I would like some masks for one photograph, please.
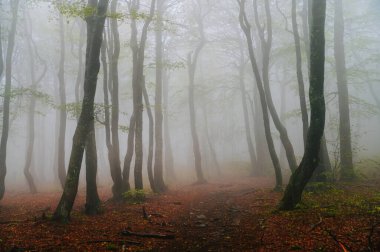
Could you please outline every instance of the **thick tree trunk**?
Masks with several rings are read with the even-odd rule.
[[[97,153],[96,142],[94,122],[93,120],[90,126],[90,131],[87,136],[85,152],[86,170],[86,201],[85,210],[86,214],[90,215],[94,215],[100,213],[100,201],[99,196],[97,190],[97,185],[96,181],[97,175]]]
[[[299,166],[292,175],[279,206],[280,210],[289,210],[294,208],[301,200],[302,193],[305,186],[312,176],[314,171],[318,164],[319,160],[319,152],[324,129],[325,117],[324,83],[325,48],[325,33],[326,0],[312,0],[312,18],[310,36],[311,40],[310,50],[311,54],[310,63],[310,85],[309,96],[311,111],[311,116],[310,127],[308,133],[307,142],[304,156]]]
[[[19,0],[15,0],[10,2],[11,7],[12,15],[11,27],[9,32],[7,49],[6,58],[5,85],[4,92],[3,109],[3,113],[2,132],[0,146],[0,201],[3,197],[5,192],[5,178],[7,169],[6,164],[7,144],[9,132],[9,125],[10,103],[11,94],[12,74],[12,60],[13,52],[15,44],[15,40],[16,30],[18,18]]]
[[[162,127],[163,123],[162,104],[162,95],[163,73],[163,53],[162,36],[163,22],[162,24],[163,16],[163,9],[165,1],[165,0],[157,1],[157,14],[155,40],[156,38],[156,75],[155,110],[155,151],[154,174],[154,178],[156,189],[161,192],[167,190],[163,179],[163,131]]]
[[[237,0],[240,6],[240,10],[239,19],[241,27],[245,34],[247,41],[250,59],[256,82],[257,87],[259,92],[263,118],[265,133],[266,138],[269,152],[271,157],[275,172],[276,178],[276,183],[275,190],[282,190],[282,178],[281,169],[272,138],[270,128],[269,114],[268,112],[265,91],[263,87],[263,83],[260,74],[256,60],[253,48],[252,38],[251,31],[251,27],[246,16],[245,9],[245,0]]]
[[[312,180],[322,182],[327,180],[326,172],[331,171],[331,164],[326,141],[325,136],[322,136],[320,151],[319,155],[320,161],[315,171],[314,172]],[[310,46],[309,27],[309,23],[311,23],[311,0],[303,0],[302,19],[303,35],[303,39],[305,47],[305,51],[307,60],[308,69],[310,69]]]
[[[65,77],[64,79],[65,71],[65,35],[63,15],[61,13],[59,17],[60,33],[60,58],[58,75],[60,104],[59,109],[59,125],[58,148],[58,174],[59,178],[62,188],[64,187],[66,178],[65,161],[65,146],[66,124],[67,113],[66,110],[66,104],[65,81]]]
[[[335,0],[334,32],[334,53],[336,65],[337,84],[338,90],[339,114],[339,126],[340,148],[340,165],[341,163],[340,175],[342,180],[351,180],[355,178],[355,173],[354,173],[352,152],[351,133],[349,101],[349,96],[347,82],[347,78],[345,58],[344,35],[344,28],[343,7],[342,0]]]
[[[113,43],[112,49],[114,50],[110,54],[109,60],[110,62],[110,68],[109,72],[110,76],[108,85],[111,85],[112,94],[111,96],[112,100],[111,117],[111,141],[112,139],[110,157],[113,162],[110,162],[111,176],[114,183],[112,189],[114,199],[120,199],[122,196],[122,179],[120,159],[119,140],[118,130],[119,124],[119,86],[118,67],[118,63],[120,52],[120,43],[117,20],[116,18],[112,18],[110,22],[111,26],[112,41],[109,41],[109,43]],[[118,0],[112,0],[110,6],[111,13],[116,13],[116,11]]]
[[[90,0],[88,6],[96,8],[96,13],[86,18],[87,24],[87,40],[85,77],[84,82],[84,96],[82,105],[82,109],[74,135],[68,171],[64,189],[62,196],[53,216],[53,219],[60,221],[68,221],[77,192],[78,189],[79,177],[84,151],[85,145],[94,123],[94,101],[97,81],[97,77],[100,67],[99,57],[102,41],[102,37],[108,4],[107,0],[94,1]]]
[[[153,167],[152,169],[153,163],[153,159],[154,139],[154,122],[153,115],[151,107],[149,100],[149,98],[146,87],[145,81],[145,77],[143,77],[142,86],[143,84],[143,95],[147,112],[147,113],[149,120],[149,141],[148,154],[147,167],[148,177],[150,184],[150,186],[153,192],[158,192],[153,173]]]
[[[300,100],[301,115],[302,117],[303,132],[304,148],[306,145],[307,133],[309,125],[308,124],[308,114],[307,109],[305,92],[305,88],[302,69],[302,58],[301,51],[300,38],[298,30],[297,17],[296,0],[292,0],[292,21],[293,35],[295,44],[296,60],[296,68],[298,84],[298,88]]]
[[[266,102],[275,126],[278,131],[280,135],[280,139],[284,147],[290,169],[293,171],[296,169],[297,165],[293,147],[288,136],[287,130],[283,125],[279,117],[273,102],[270,86],[269,79],[269,68],[270,54],[272,43],[272,21],[270,9],[269,0],[265,0],[266,26],[267,27],[266,32],[261,25],[258,16],[257,4],[254,0],[255,21],[257,29],[258,28],[262,51],[263,57],[262,80],[265,92],[266,98]],[[265,38],[265,33],[267,34],[267,38]]]
[[[163,119],[164,131],[164,143],[165,153],[165,166],[166,176],[167,180],[172,182],[176,180],[176,175],[174,169],[173,151],[172,150],[170,133],[169,120],[169,104],[168,106],[169,100],[169,78],[167,73],[163,75],[165,76],[165,77],[163,81],[163,101],[164,115]]]

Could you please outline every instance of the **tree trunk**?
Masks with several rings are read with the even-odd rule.
[[[325,136],[322,136],[320,151],[319,155],[320,161],[313,175],[312,180],[314,181],[323,182],[327,180],[326,172],[331,171],[331,164],[330,160],[326,141]],[[310,69],[310,48],[309,27],[309,23],[311,23],[311,0],[303,0],[302,19],[303,35],[303,39],[305,47],[308,69]]]
[[[335,0],[334,32],[334,53],[336,65],[337,84],[338,90],[339,114],[339,125],[340,147],[340,162],[341,160],[340,175],[342,180],[351,180],[355,178],[355,173],[354,173],[352,152],[351,133],[349,101],[349,96],[347,82],[347,78],[345,58],[344,35],[344,28],[343,7],[342,0]]]
[[[12,74],[12,60],[13,52],[15,44],[15,40],[16,30],[18,18],[19,0],[15,0],[10,2],[12,14],[11,28],[9,32],[8,43],[7,47],[6,60],[5,83],[4,93],[3,108],[3,113],[2,132],[0,146],[0,201],[3,197],[5,192],[5,178],[7,169],[6,164],[7,144],[9,132],[9,125],[10,103],[11,94]]]
[[[27,148],[25,161],[24,172],[29,188],[31,193],[36,193],[37,189],[32,175],[30,171],[33,155],[34,150],[35,128],[35,116],[36,98],[34,93],[32,93],[30,99],[28,110],[27,121],[28,129]],[[35,56],[33,50],[37,52],[35,44],[32,37],[32,22],[28,14],[25,18],[29,24],[25,24],[25,33],[27,37],[27,48],[28,48],[31,83],[30,87],[32,92],[36,90],[38,84],[42,79],[45,75],[47,70],[46,62],[43,61],[44,69],[41,75],[37,80],[35,72]],[[38,57],[40,60],[42,58]]]
[[[305,88],[302,69],[302,58],[301,51],[300,38],[298,30],[297,19],[297,13],[296,4],[297,6],[296,0],[292,0],[292,21],[293,35],[295,44],[296,60],[296,68],[298,84],[298,88],[300,100],[301,115],[302,117],[303,132],[304,148],[306,145],[307,134],[308,128],[308,114],[307,109],[305,92]]]
[[[155,38],[156,40],[156,75],[155,110],[155,148],[154,177],[156,189],[161,192],[165,191],[166,187],[163,178],[163,136],[162,127],[163,123],[162,104],[162,95],[163,73],[163,55],[162,36],[163,22],[162,24],[163,16],[163,9],[165,1],[166,0],[157,1],[157,14]]]
[[[87,136],[85,152],[86,170],[86,199],[85,210],[86,214],[90,215],[94,215],[100,213],[100,201],[99,196],[97,190],[97,185],[96,181],[97,175],[97,154],[96,141],[95,132],[94,121],[92,121],[90,127],[90,131]]]
[[[135,125],[130,125],[130,131],[132,127],[135,139],[135,165],[134,169],[135,189],[143,189],[142,171],[143,159],[143,142],[142,138],[143,126],[143,100],[142,102],[143,94],[143,87],[142,87],[145,53],[145,48],[147,37],[148,28],[153,18],[155,7],[155,0],[151,0],[150,13],[146,19],[142,29],[140,43],[137,40],[137,29],[136,18],[131,18],[131,46],[133,57],[133,74],[132,78],[133,98],[133,114],[130,122]],[[133,148],[133,141],[128,137],[128,147],[125,159],[123,174],[124,176],[123,181],[124,189],[129,188],[129,181],[130,162],[134,152],[129,148],[131,143]],[[129,4],[130,13],[138,13],[139,7],[139,1],[134,0]]]
[[[310,36],[311,43],[310,48],[311,55],[310,62],[310,85],[309,96],[311,111],[310,125],[308,133],[306,148],[303,158],[299,166],[292,175],[279,206],[279,209],[284,210],[289,210],[294,208],[301,200],[303,190],[309,180],[312,176],[314,171],[318,164],[319,160],[319,152],[324,129],[325,119],[324,81],[325,51],[325,33],[326,0],[312,0],[312,18]]]
[[[262,80],[265,92],[267,105],[274,123],[274,124],[280,135],[280,138],[285,150],[289,166],[292,171],[296,170],[297,164],[293,147],[288,136],[287,130],[283,125],[279,117],[275,107],[273,101],[270,88],[269,77],[269,68],[270,54],[272,43],[272,24],[269,0],[265,0],[266,26],[267,27],[266,32],[259,22],[258,15],[257,4],[254,0],[255,21],[257,29],[258,28],[262,51],[263,57]],[[265,33],[267,33],[267,38],[265,38]]]
[[[150,186],[153,192],[158,192],[157,187],[153,174],[153,170],[152,166],[153,162],[153,158],[154,138],[154,123],[153,114],[151,108],[145,82],[145,77],[143,77],[142,86],[143,84],[143,94],[148,117],[149,119],[149,143],[148,152],[147,169]]]
[[[251,165],[251,172],[250,170],[251,175],[259,175],[257,169],[258,169],[257,164],[257,160],[255,151],[251,135],[251,130],[248,111],[247,100],[247,95],[245,87],[244,74],[245,70],[245,64],[243,48],[242,42],[241,40],[240,51],[240,56],[239,77],[239,82],[242,104],[244,119],[244,123],[246,135],[246,140],[247,142]]]
[[[275,172],[276,178],[276,183],[275,190],[282,190],[282,178],[281,169],[277,155],[275,149],[270,129],[270,124],[267,104],[266,97],[259,71],[254,52],[253,47],[251,31],[251,27],[246,16],[245,9],[245,0],[237,0],[240,6],[240,10],[239,19],[241,27],[245,34],[247,41],[250,59],[256,82],[257,87],[259,92],[262,109],[263,118],[265,133],[266,138],[269,152],[271,157]]]
[[[163,82],[163,101],[164,115],[163,120],[164,130],[164,134],[165,162],[165,166],[166,176],[167,180],[172,182],[176,180],[176,175],[174,169],[173,151],[172,150],[170,133],[169,120],[169,87],[169,81],[168,72],[163,75],[165,76]]]
[[[84,24],[81,19],[80,24],[80,30],[78,50],[78,69],[75,87],[75,100],[78,105],[81,99],[80,92],[81,83],[83,83],[83,50],[85,39],[85,24]]]
[[[59,15],[60,35],[60,58],[58,75],[59,87],[60,104],[59,109],[59,125],[58,148],[58,174],[59,178],[62,188],[64,187],[66,178],[65,161],[65,145],[66,123],[66,116],[67,118],[66,106],[65,80],[64,76],[65,68],[65,35],[63,15],[61,14]]]
[[[210,151],[212,161],[216,170],[218,176],[220,176],[222,175],[220,165],[218,161],[217,155],[209,133],[208,121],[207,112],[207,108],[204,104],[203,111],[204,118],[206,138],[208,147]]]
[[[110,54],[109,60],[110,62],[110,68],[109,72],[110,76],[108,85],[112,86],[111,91],[112,89],[111,101],[112,99],[111,116],[111,137],[112,141],[111,146],[111,153],[109,154],[112,162],[110,162],[111,176],[114,183],[112,189],[114,199],[120,199],[122,196],[122,179],[120,159],[119,140],[118,130],[119,124],[119,90],[118,67],[118,61],[120,53],[120,43],[117,20],[116,18],[112,18],[110,22],[111,24],[112,41],[109,41],[109,43],[113,43],[112,49],[114,50]],[[112,0],[110,5],[110,9],[111,13],[116,13],[116,11],[118,0]]]
[[[108,0],[103,0],[95,1],[89,0],[88,5],[90,7],[96,8],[96,13],[86,18],[87,26],[87,40],[85,77],[84,82],[84,96],[82,104],[82,109],[74,135],[66,182],[62,196],[53,216],[53,219],[60,221],[68,221],[77,192],[78,188],[79,176],[84,152],[84,148],[89,135],[92,129],[94,121],[94,101],[97,81],[97,77],[100,67],[99,57],[102,41],[102,37],[108,4]]]

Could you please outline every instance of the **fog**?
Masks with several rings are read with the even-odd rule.
[[[156,31],[161,28],[163,47],[163,85],[167,92],[167,104],[163,105],[164,125],[167,124],[170,140],[164,135],[164,180],[168,187],[184,184],[191,184],[197,181],[194,158],[189,109],[189,52],[193,58],[202,38],[205,42],[199,52],[194,75],[194,101],[197,133],[199,140],[202,170],[206,181],[244,177],[253,175],[274,178],[274,172],[265,140],[259,95],[247,48],[247,41],[239,23],[239,4],[235,1],[195,0],[172,1],[166,0],[162,20],[162,27],[157,26],[158,15],[154,15],[148,28],[143,72],[148,95],[154,117],[156,90]],[[6,156],[7,171],[5,182],[6,193],[16,191],[28,192],[29,188],[24,175],[29,135],[28,113],[32,97],[36,98],[34,130],[35,138],[30,170],[38,191],[62,191],[58,176],[58,166],[60,110],[66,108],[66,130],[64,140],[64,163],[66,171],[69,163],[73,137],[77,124],[76,83],[80,83],[78,100],[82,101],[84,74],[77,75],[80,68],[84,71],[86,46],[86,24],[82,17],[83,6],[80,1],[34,1],[20,0],[14,50],[11,62],[12,68],[9,131]],[[378,102],[380,94],[380,35],[378,31],[380,4],[377,0],[344,0],[344,41],[350,114],[351,136],[355,172],[366,177],[379,176],[380,120],[380,110]],[[269,59],[269,81],[273,102],[293,146],[297,163],[301,161],[304,151],[301,114],[296,67],[296,58],[291,17],[291,1],[270,1],[273,39]],[[138,44],[145,23],[149,16],[150,1],[141,0],[139,12],[133,15],[128,7],[129,1],[118,1],[116,14],[109,11],[105,24],[105,37],[112,40],[111,21],[116,20],[120,38],[120,54],[118,63],[119,97],[119,123],[120,161],[122,170],[127,149],[128,131],[133,109],[133,54],[131,48],[131,21],[136,21]],[[339,179],[339,111],[336,68],[334,57],[334,1],[327,1],[325,86],[326,112],[325,136],[332,169],[333,179]],[[95,101],[95,127],[98,167],[97,182],[100,189],[110,191],[113,184],[110,169],[104,122],[105,116],[103,81],[106,77],[102,64],[99,71]],[[297,23],[301,40],[302,68],[307,104],[309,109],[309,88],[307,50],[302,22],[303,6],[305,1],[297,1]],[[12,20],[11,1],[3,0],[1,7],[1,37],[3,57],[5,65]],[[247,1],[245,10],[252,29],[253,45],[258,65],[261,72],[263,54],[251,1]],[[143,175],[144,189],[150,190],[147,169],[149,138],[149,120],[144,102],[143,121]],[[276,151],[279,157],[285,184],[291,173],[279,134],[270,116],[271,130]],[[250,135],[258,161],[253,173],[249,152],[240,85],[242,80],[245,86],[244,92],[248,114]],[[66,105],[61,103],[58,77],[62,52],[64,56],[63,70]],[[170,141],[173,157],[175,177],[171,177],[167,170],[166,141]],[[258,1],[258,19],[263,29],[267,28],[263,1]],[[5,70],[0,79],[2,104],[6,94],[5,89]],[[80,190],[85,188],[85,165],[83,161],[80,179]],[[129,181],[134,188],[134,162],[133,158]],[[41,75],[41,80],[33,88],[32,70],[36,81]],[[203,34],[199,32],[199,19],[203,26]],[[64,36],[64,48],[61,44],[60,31]],[[111,88],[108,95],[112,105]],[[31,71],[31,58],[35,60]],[[107,68],[111,59],[107,56]]]

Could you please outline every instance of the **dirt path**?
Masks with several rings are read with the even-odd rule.
[[[104,206],[104,213],[98,216],[88,217],[82,213],[84,194],[80,192],[70,223],[65,225],[41,219],[42,214],[49,217],[59,198],[59,193],[43,193],[35,195],[23,194],[9,194],[0,204],[0,249],[5,252],[13,248],[17,251],[154,251],[287,251],[295,250],[310,251],[343,251],[343,247],[355,251],[368,251],[368,238],[371,234],[371,248],[380,248],[380,231],[376,223],[373,229],[371,224],[380,221],[380,212],[338,214],[333,215],[329,212],[312,207],[288,213],[274,213],[274,209],[282,193],[271,192],[272,181],[248,178],[237,181],[223,181],[213,182],[205,185],[189,186],[174,188],[164,195],[150,195],[144,204],[131,205],[106,202]],[[140,234],[167,235],[169,239],[140,237],[135,235],[125,236],[121,234],[123,230]],[[101,197],[105,200],[110,196],[106,190],[101,190]],[[368,188],[357,189],[364,196]],[[143,209],[146,213],[144,218]]]

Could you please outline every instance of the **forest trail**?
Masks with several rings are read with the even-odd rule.
[[[204,185],[192,185],[174,188],[162,195],[149,195],[143,204],[114,203],[106,200],[112,195],[104,189],[100,189],[100,195],[105,202],[103,215],[89,217],[83,214],[84,192],[79,192],[70,224],[58,224],[48,220],[59,198],[59,193],[41,193],[34,195],[19,193],[8,193],[0,207],[0,242],[2,251],[8,251],[13,248],[17,251],[146,251],[154,250],[169,251],[330,251],[368,251],[368,247],[379,248],[380,236],[380,212],[375,210],[380,206],[379,187],[374,183],[346,188],[335,189],[324,194],[325,201],[318,198],[321,202],[317,209],[312,206],[314,195],[306,199],[306,206],[292,212],[274,212],[282,194],[271,190],[272,180],[248,178],[238,180],[214,181]],[[349,198],[349,202],[339,203],[340,196],[347,198],[348,193],[366,200],[371,203],[375,212],[365,209]],[[340,207],[332,208],[330,200],[335,200]],[[153,238],[141,236],[158,236]],[[369,246],[369,235],[371,242]]]

